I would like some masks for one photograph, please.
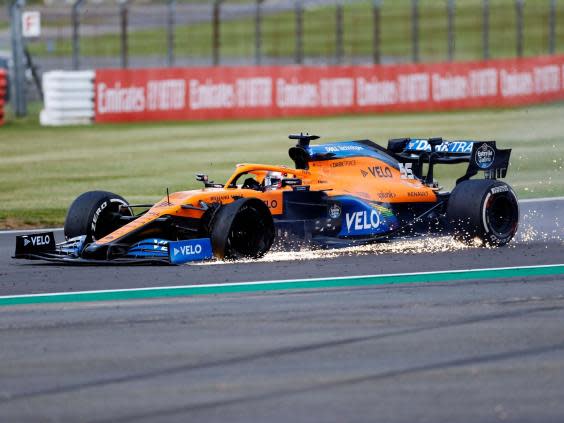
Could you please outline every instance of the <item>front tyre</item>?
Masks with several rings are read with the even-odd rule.
[[[98,240],[109,234],[122,226],[124,222],[120,220],[120,216],[133,216],[128,203],[124,198],[116,194],[105,191],[90,191],[82,194],[75,199],[69,208],[65,221],[64,228],[64,234],[67,239],[79,236],[86,235],[86,243]]]
[[[211,238],[212,248],[215,256],[221,259],[234,260],[244,258],[258,258],[264,256],[269,250],[274,240],[274,225],[272,216],[266,205],[261,201],[255,198],[242,198],[220,208],[212,221]]]
[[[455,187],[449,199],[447,210],[447,219],[449,227],[455,239],[471,244],[475,238],[479,238],[487,246],[502,246],[508,243],[514,236],[518,228],[519,212],[518,200],[512,188],[506,183],[496,180],[486,179],[482,180],[469,180],[462,182]]]

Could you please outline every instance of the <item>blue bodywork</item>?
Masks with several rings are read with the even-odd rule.
[[[59,245],[59,250],[60,248],[61,253],[68,255],[72,257],[80,257],[80,253],[81,253],[85,245],[86,235],[76,237],[72,238],[65,242]]]
[[[352,196],[335,197],[338,200],[342,210],[342,226],[338,236],[342,237],[375,235],[387,233],[395,229],[399,226],[398,220],[391,210],[381,205],[369,203]]]
[[[341,142],[308,146],[307,151],[310,155],[312,160],[322,160],[328,158],[328,154],[333,159],[363,156],[376,158],[397,169],[398,167],[398,162],[392,157],[384,152],[379,150],[375,147],[372,147],[363,142],[357,141],[347,141]]]
[[[169,241],[164,239],[156,238],[151,238],[140,241],[136,243],[131,246],[127,253],[127,257],[142,258],[164,258],[168,257],[168,245]]]
[[[198,239],[194,239],[178,241],[172,241],[168,243],[168,256],[172,264],[182,264],[191,261],[197,261],[211,259],[213,256],[211,242],[209,238],[202,238]]]
[[[140,241],[132,245],[123,257],[124,260],[135,260],[139,259],[143,262],[164,262],[174,264],[181,264],[193,261],[201,261],[213,258],[213,253],[210,239],[206,238],[177,241],[172,241],[160,238],[148,238]],[[84,250],[86,236],[80,236],[58,244],[56,250],[45,258],[55,260],[58,256],[63,261],[68,261],[65,257],[76,259],[80,259],[83,248]],[[48,234],[54,238],[52,233]],[[83,262],[92,262],[86,260]]]
[[[165,239],[155,238],[149,238],[141,241],[133,245],[128,251],[126,256],[133,258],[158,258],[169,259],[172,264],[180,264],[192,261],[199,261],[213,258],[211,243],[209,238],[194,239],[178,241],[170,241]]]

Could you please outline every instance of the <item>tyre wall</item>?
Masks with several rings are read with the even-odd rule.
[[[40,114],[40,123],[43,125],[50,125],[54,126],[63,125],[92,124],[94,117],[94,83],[95,73],[92,71],[51,71],[43,74],[44,104],[44,108]]]

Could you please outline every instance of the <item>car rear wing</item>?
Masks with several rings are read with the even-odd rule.
[[[511,149],[497,149],[495,141],[455,140],[444,140],[440,138],[417,139],[407,138],[389,140],[387,150],[400,162],[413,164],[412,170],[415,175],[429,183],[433,183],[433,165],[438,164],[451,164],[468,162],[468,167],[465,175],[458,179],[457,184],[475,175],[480,171],[484,172],[485,178],[490,179],[505,178],[508,169]],[[422,176],[423,164],[429,164],[427,176]]]

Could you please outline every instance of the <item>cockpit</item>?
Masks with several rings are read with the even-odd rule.
[[[225,188],[230,189],[250,189],[263,192],[290,189],[289,187],[303,184],[301,178],[303,171],[298,170],[281,166],[257,165],[246,164],[244,165],[238,165],[236,172],[228,180]]]
[[[249,189],[263,192],[281,190],[292,187],[302,185],[302,179],[305,175],[306,171],[289,168],[282,166],[275,166],[251,164],[246,164],[242,165],[237,165],[236,171],[228,180],[225,185],[216,183],[209,180],[208,175],[204,174],[197,174],[196,179],[204,184],[205,188],[242,189]]]
[[[276,171],[256,170],[244,172],[236,176],[229,184],[228,188],[252,189],[258,191],[272,191],[284,188],[283,187],[283,180],[288,177],[288,173]]]

